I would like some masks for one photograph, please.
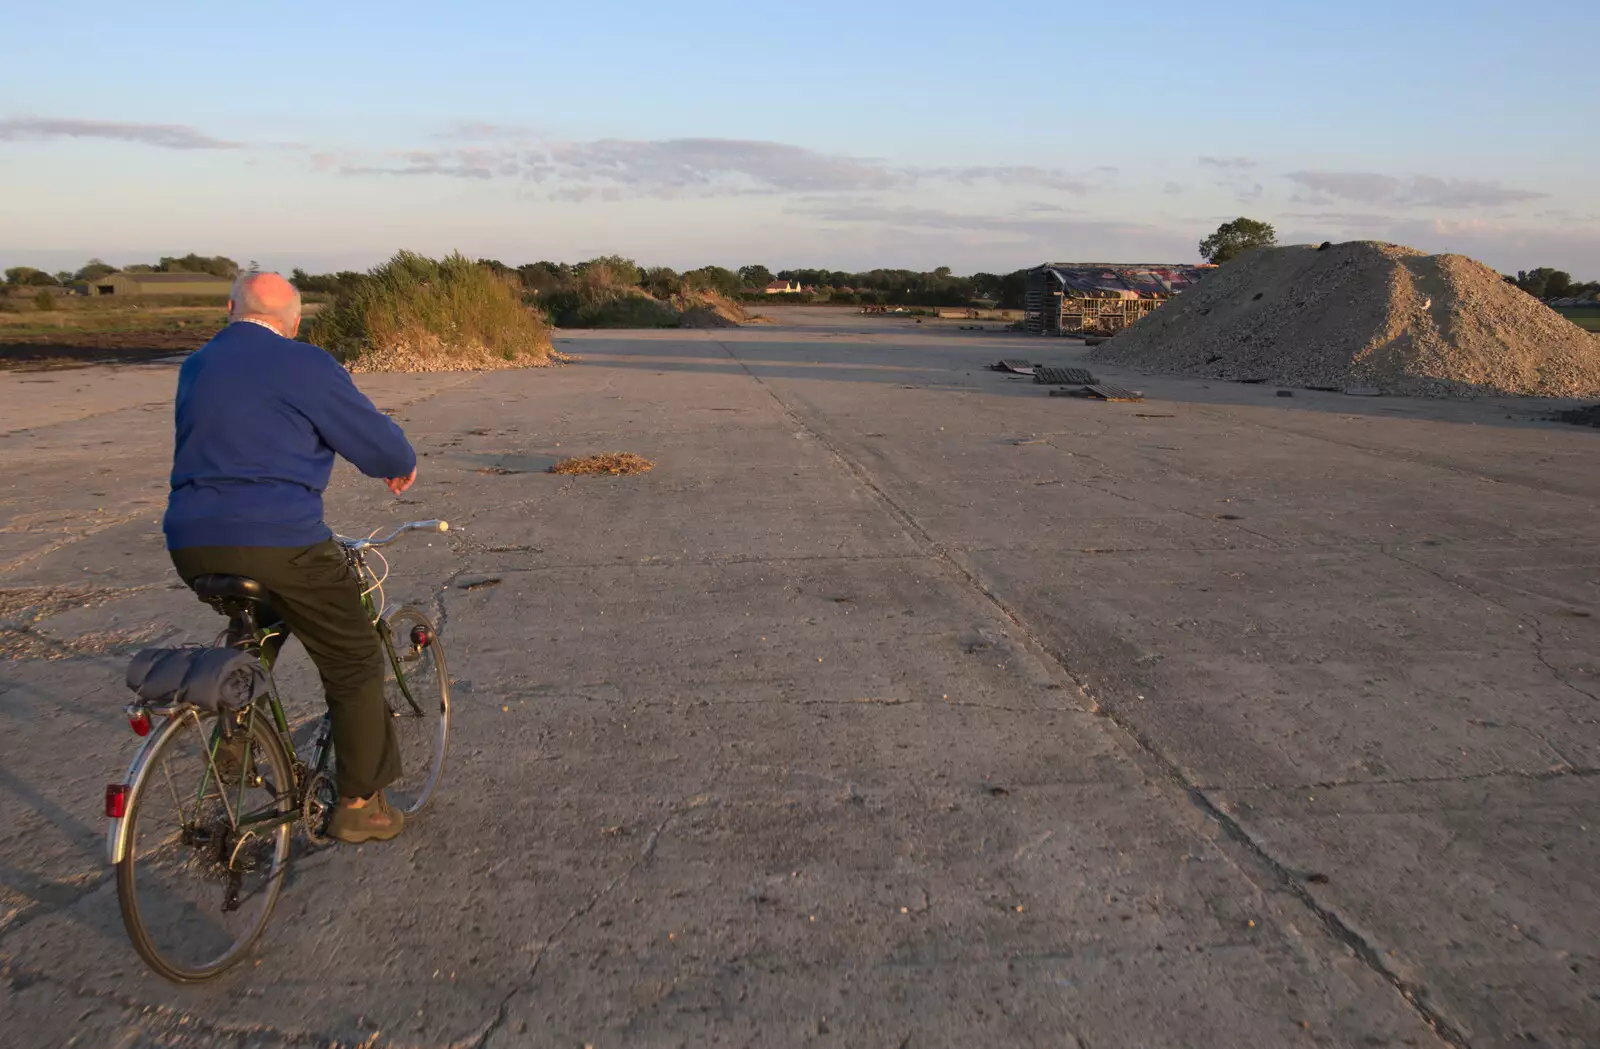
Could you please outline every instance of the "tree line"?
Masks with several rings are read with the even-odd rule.
[[[545,260],[513,266],[495,259],[479,259],[477,263],[518,284],[528,296],[545,296],[571,289],[591,267],[604,266],[613,280],[663,298],[687,291],[713,291],[731,298],[750,297],[765,298],[764,289],[776,280],[794,282],[806,291],[776,297],[804,301],[914,306],[985,304],[1018,310],[1024,305],[1028,268],[1002,274],[979,272],[963,277],[946,265],[928,271],[882,268],[856,272],[818,268],[769,269],[766,265],[748,265],[732,270],[716,265],[681,272],[662,266],[647,267],[623,256],[609,255],[572,264]],[[95,257],[76,271],[48,271],[28,265],[4,270],[6,288],[14,292],[92,282],[112,272],[191,272],[231,279],[246,268],[228,257],[193,254],[160,258],[154,263],[115,267]],[[1221,264],[1252,248],[1275,245],[1275,229],[1268,223],[1241,217],[1226,223],[1198,245],[1202,258]],[[1547,266],[1506,275],[1504,280],[1541,299],[1600,295],[1600,281],[1576,282],[1569,273]],[[295,268],[290,279],[302,293],[335,296],[366,276],[355,271],[314,274]]]
[[[512,266],[496,259],[478,259],[478,263],[505,278],[516,281],[529,296],[548,296],[566,291],[579,282],[587,271],[603,266],[612,282],[638,288],[660,299],[687,291],[711,291],[733,298],[766,298],[765,287],[777,280],[789,281],[809,290],[777,297],[805,301],[918,306],[957,305],[981,300],[1011,308],[1022,308],[1028,269],[1005,274],[977,273],[970,276],[956,276],[948,266],[931,270],[881,269],[859,272],[801,268],[773,271],[764,265],[747,265],[735,270],[713,265],[680,272],[666,266],[643,266],[631,258],[610,255],[575,263],[543,261]],[[303,293],[335,295],[359,282],[365,275],[351,270],[317,275],[296,268],[289,279]]]
[[[1600,281],[1575,282],[1568,272],[1546,267],[1541,267],[1530,271],[1518,271],[1515,276],[1505,276],[1505,280],[1539,299],[1557,299],[1573,297],[1600,297]]]
[[[113,266],[97,258],[90,259],[84,266],[75,271],[63,270],[52,272],[29,266],[17,266],[4,270],[5,284],[12,287],[48,288],[95,281],[113,272],[169,272],[202,273],[229,279],[236,277],[241,271],[240,265],[233,260],[223,256],[204,256],[191,253],[181,257],[162,257],[154,264],[132,264],[120,267]]]

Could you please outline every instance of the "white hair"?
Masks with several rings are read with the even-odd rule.
[[[253,317],[274,320],[287,327],[293,324],[301,315],[302,310],[301,299],[297,289],[290,288],[293,292],[292,298],[286,303],[276,307],[265,304],[252,288],[250,282],[251,278],[261,274],[252,272],[239,275],[234,281],[230,295],[231,301],[230,319]]]

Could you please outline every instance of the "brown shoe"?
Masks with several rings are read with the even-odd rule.
[[[381,790],[371,796],[368,803],[357,809],[341,801],[335,808],[326,834],[342,842],[356,844],[372,841],[387,841],[400,834],[404,823],[403,814],[390,806]]]

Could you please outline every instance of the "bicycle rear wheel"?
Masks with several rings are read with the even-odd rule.
[[[119,904],[133,947],[155,972],[177,983],[193,983],[215,977],[242,959],[263,932],[278,898],[289,859],[293,804],[293,775],[269,719],[257,713],[233,730],[233,744],[220,741],[218,718],[191,712],[170,720],[155,744],[126,802],[126,849],[115,867]]]
[[[429,802],[436,790],[444,768],[451,716],[449,681],[442,644],[430,619],[415,607],[406,606],[385,617],[383,635],[387,658],[385,697],[401,758],[402,777],[385,788],[390,804],[408,816],[417,813]]]

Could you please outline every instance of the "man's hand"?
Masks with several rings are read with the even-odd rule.
[[[401,478],[388,478],[384,482],[392,494],[399,495],[410,489],[416,478],[417,472],[415,466],[408,476]]]

